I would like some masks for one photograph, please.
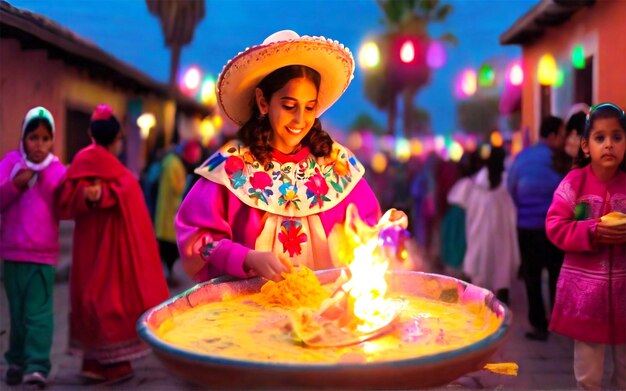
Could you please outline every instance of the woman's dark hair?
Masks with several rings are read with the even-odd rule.
[[[112,115],[107,119],[91,121],[90,126],[91,135],[97,144],[107,147],[113,143],[121,127],[119,121]]]
[[[603,103],[592,107],[586,118],[584,130],[582,137],[589,144],[590,133],[594,123],[598,119],[616,118],[620,126],[626,133],[626,120],[624,111],[617,106],[611,103]],[[585,156],[581,146],[578,151],[578,153],[574,161],[574,167],[580,168],[588,165],[591,161],[591,156]],[[621,171],[626,172],[626,156],[622,161],[619,167]]]
[[[483,166],[483,162],[480,156],[478,148],[473,151],[465,151],[462,156],[459,162],[460,173],[462,177],[468,177],[472,176],[479,171]]]
[[[578,136],[582,136],[582,134],[585,128],[586,115],[584,111],[580,111],[570,116],[566,124],[566,132],[568,136],[574,129]]]
[[[272,131],[268,116],[262,116],[255,101],[251,102],[253,108],[251,117],[239,130],[237,136],[250,150],[253,156],[264,164],[269,160],[272,149],[269,143]],[[270,102],[272,95],[283,87],[292,79],[305,78],[313,82],[319,92],[321,78],[319,73],[313,69],[302,65],[292,65],[277,69],[264,78],[257,87],[261,90],[266,101]],[[317,157],[328,156],[331,152],[333,141],[327,132],[323,130],[319,119],[315,119],[314,123],[311,129],[302,141],[302,146],[308,146],[312,154]]]
[[[488,174],[490,183],[490,189],[492,190],[498,187],[502,181],[502,175],[504,171],[504,164],[506,153],[503,147],[492,147],[490,154],[486,162],[486,166],[488,170]]]
[[[25,139],[28,134],[36,130],[40,125],[44,127],[49,133],[52,138],[53,135],[52,126],[50,122],[45,118],[37,117],[30,120],[27,124],[24,130],[22,139]]]

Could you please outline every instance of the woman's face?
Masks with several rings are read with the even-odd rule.
[[[261,114],[267,114],[273,131],[270,141],[272,147],[284,153],[292,153],[300,144],[312,127],[316,118],[317,106],[317,88],[313,82],[305,78],[291,79],[283,88],[273,93],[269,103],[261,96],[259,97],[260,90],[257,89],[257,100]]]
[[[580,143],[580,136],[577,132],[576,130],[572,130],[568,136],[567,136],[565,144],[565,151],[568,155],[572,157],[576,157],[579,149]]]
[[[53,147],[53,140],[50,131],[44,126],[40,124],[37,128],[26,135],[24,139],[24,148],[28,160],[34,163],[41,163],[46,157]]]

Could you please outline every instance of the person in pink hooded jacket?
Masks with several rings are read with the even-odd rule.
[[[0,211],[2,222],[0,226],[0,259],[4,259],[4,284],[8,299],[11,324],[9,347],[5,357],[9,365],[5,380],[8,385],[15,385],[23,382],[44,387],[51,367],[49,358],[53,334],[53,291],[55,268],[59,252],[58,232],[59,222],[54,206],[55,193],[65,173],[65,168],[53,153],[54,121],[50,112],[42,107],[36,107],[27,112],[23,122],[19,150],[9,152],[0,162]]]
[[[565,177],[556,190],[546,218],[546,229],[548,238],[566,253],[557,284],[555,303],[550,324],[550,329],[575,340],[574,355],[574,372],[579,387],[583,389],[601,389],[604,366],[605,350],[610,350],[613,366],[612,386],[622,390],[626,388],[626,221],[617,219],[611,222],[604,216],[612,212],[626,213],[626,121],[623,110],[609,102],[595,106],[588,115],[575,168]]]

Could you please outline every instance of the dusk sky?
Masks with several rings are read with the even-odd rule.
[[[369,35],[384,31],[382,12],[374,0],[205,0],[206,15],[196,30],[193,42],[182,50],[181,69],[194,65],[217,76],[226,61],[247,47],[260,43],[273,32],[284,29],[291,29],[302,35],[319,35],[337,40],[350,48],[356,58],[360,46]],[[457,47],[448,47],[447,65],[435,72],[430,85],[418,94],[417,105],[430,112],[433,129],[436,133],[447,134],[456,130],[456,100],[454,96],[454,81],[458,74],[467,67],[477,68],[482,64],[496,58],[515,59],[521,55],[520,46],[500,46],[498,37],[540,0],[449,0],[441,2],[453,4],[454,10],[445,23],[432,24],[430,34],[435,38],[445,32],[452,32],[459,40]],[[41,14],[69,29],[158,80],[166,83],[169,72],[169,49],[165,47],[158,19],[149,13],[144,0],[8,0],[12,5]],[[347,91],[338,102],[322,116],[322,121],[328,128],[348,128],[359,113],[368,113],[384,126],[387,116],[366,100],[363,94],[361,71],[357,66],[355,78]]]

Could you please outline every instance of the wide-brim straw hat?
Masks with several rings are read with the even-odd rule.
[[[255,94],[255,89],[263,78],[275,70],[290,65],[302,65],[310,67],[321,74],[321,82],[317,99],[317,113],[318,117],[330,107],[345,91],[352,80],[355,66],[353,56],[348,48],[336,41],[322,37],[308,36],[299,36],[296,32],[289,30],[282,30],[271,35],[260,45],[254,46],[243,51],[227,62],[217,80],[217,98],[219,106],[226,116],[239,125],[245,124],[251,118]]]

